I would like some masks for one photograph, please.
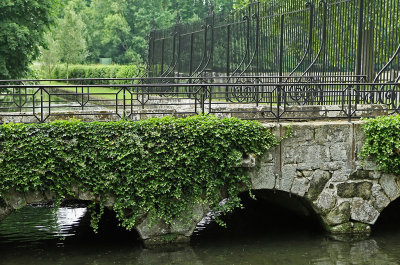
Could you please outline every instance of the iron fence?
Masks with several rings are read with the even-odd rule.
[[[60,118],[80,117],[95,120],[115,120],[123,118],[137,119],[167,115],[184,116],[204,113],[227,117],[276,121],[304,119],[341,118],[350,119],[400,113],[400,2],[396,0],[344,0],[340,1],[311,1],[304,4],[300,1],[270,1],[262,4],[255,1],[245,9],[229,15],[216,15],[211,7],[207,18],[188,24],[181,24],[179,19],[173,28],[150,31],[148,70],[145,77],[120,79],[18,80],[0,80],[0,122],[43,122]]]
[[[371,82],[399,81],[400,54],[400,2],[396,0],[372,0],[310,1],[306,3],[300,0],[290,1],[268,1],[264,3],[254,2],[245,9],[231,14],[215,14],[212,7],[205,19],[182,25],[179,18],[174,27],[167,29],[154,29],[150,32],[148,67],[149,76],[177,77],[181,76],[198,77],[217,75],[236,76],[260,75],[281,76],[284,83],[288,77],[295,76],[299,77],[329,75],[334,76],[363,75]]]
[[[347,76],[343,78],[328,76],[310,76],[300,79],[296,77],[285,77],[286,83],[278,82],[284,78],[280,76],[250,76],[236,77],[233,83],[231,77],[224,76],[217,79],[213,77],[163,77],[124,79],[125,84],[111,84],[122,80],[110,79],[96,79],[68,80],[66,85],[67,80],[54,80],[59,84],[42,84],[46,81],[28,80],[0,81],[0,122],[42,122],[73,117],[88,120],[117,120],[125,117],[133,120],[168,115],[183,117],[202,113],[216,115],[220,117],[233,117],[271,121],[317,119],[334,119],[338,118],[353,119],[400,113],[400,83],[390,82],[383,83],[359,82],[366,76]],[[160,80],[169,81],[162,84]]]

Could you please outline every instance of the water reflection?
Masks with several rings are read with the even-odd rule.
[[[245,235],[241,233],[237,234],[219,233],[202,238],[200,234],[193,242],[192,246],[173,250],[145,250],[134,235],[127,233],[126,238],[111,226],[106,228],[112,231],[112,236],[95,235],[91,232],[81,232],[89,230],[87,217],[85,208],[62,208],[56,211],[48,207],[34,207],[30,206],[22,209],[0,224],[0,264],[8,265],[25,264],[58,264],[62,265],[77,264],[103,265],[112,264],[188,264],[192,265],[211,264],[312,264],[320,265],[337,264],[400,264],[400,232],[383,235],[377,235],[367,240],[352,242],[343,242],[335,241],[323,235],[302,231],[285,233],[285,229],[276,234],[276,228],[265,232]]]
[[[2,241],[29,242],[34,242],[49,239],[53,239],[58,238],[63,239],[67,237],[75,235],[74,230],[79,224],[80,219],[86,214],[86,208],[81,208],[63,207],[56,210],[54,208],[47,205],[40,205],[32,206],[32,205],[21,208],[13,213],[0,224],[0,234]]]

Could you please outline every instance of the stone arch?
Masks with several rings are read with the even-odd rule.
[[[212,240],[210,241],[218,240],[220,236],[222,241],[227,239],[225,238],[241,240],[242,236],[259,239],[266,238],[273,238],[277,236],[288,235],[292,233],[300,233],[310,234],[323,233],[324,227],[322,221],[309,202],[302,198],[296,195],[281,191],[266,189],[259,190],[251,190],[251,196],[247,190],[242,192],[239,197],[241,196],[243,208],[238,208],[224,216],[222,219],[226,224],[227,228],[222,228],[214,222],[212,222],[213,218],[207,218],[200,223],[200,228],[192,238],[194,243]]]
[[[400,193],[390,199],[386,194],[385,198],[381,193],[382,206],[380,210],[380,213],[376,221],[372,227],[372,232],[381,231],[388,232],[386,231],[392,232],[395,230],[399,231],[400,229],[398,225],[400,221]]]
[[[282,191],[298,196],[308,203],[317,214],[327,232],[334,235],[347,235],[359,237],[364,237],[369,235],[371,231],[371,227],[376,221],[380,213],[387,205],[392,200],[399,196],[399,191],[395,176],[388,175],[374,170],[367,170],[360,168],[352,171],[340,169],[336,171],[321,167],[315,168],[305,169],[298,165],[284,165],[277,175],[277,172],[275,163],[265,163],[266,158],[264,156],[258,166],[250,171],[253,190],[259,190],[266,189]]]

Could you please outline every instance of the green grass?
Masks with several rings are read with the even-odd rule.
[[[116,98],[116,94],[119,90],[118,88],[110,87],[91,87],[87,88],[83,88],[83,93],[87,93],[88,89],[89,90],[90,98],[93,100],[115,100]],[[42,80],[41,85],[48,85],[67,86],[65,87],[58,87],[57,89],[61,92],[63,91],[76,93],[76,87],[73,87],[73,84],[68,84],[65,82],[47,81],[43,81]],[[126,100],[130,100],[132,98],[132,94],[128,92],[125,93],[125,98]],[[122,90],[118,95],[118,100],[123,100],[124,96]],[[78,88],[78,93],[82,93],[82,88]]]

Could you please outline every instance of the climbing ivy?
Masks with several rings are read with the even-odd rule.
[[[241,205],[238,195],[245,184],[249,188],[249,178],[240,166],[244,156],[261,154],[279,142],[269,130],[257,122],[239,120],[234,118],[218,119],[212,116],[195,116],[183,119],[175,119],[171,117],[157,118],[140,121],[97,122],[63,121],[41,124],[5,124],[0,126],[0,199],[5,193],[16,190],[20,192],[50,190],[56,194],[59,202],[72,194],[72,187],[78,187],[95,195],[101,202],[97,214],[93,215],[92,226],[95,228],[103,210],[103,203],[109,198],[115,198],[114,210],[123,227],[131,229],[139,218],[145,214],[149,215],[152,221],[162,220],[169,223],[175,218],[190,210],[194,203],[204,202],[225,212]],[[218,204],[222,196],[230,199],[224,206]]]
[[[372,119],[368,119],[362,126],[366,136],[366,140],[362,150],[361,155],[364,159],[368,157],[373,157],[377,162],[379,168],[389,173],[400,174],[400,116],[396,115],[397,116],[384,116]]]

